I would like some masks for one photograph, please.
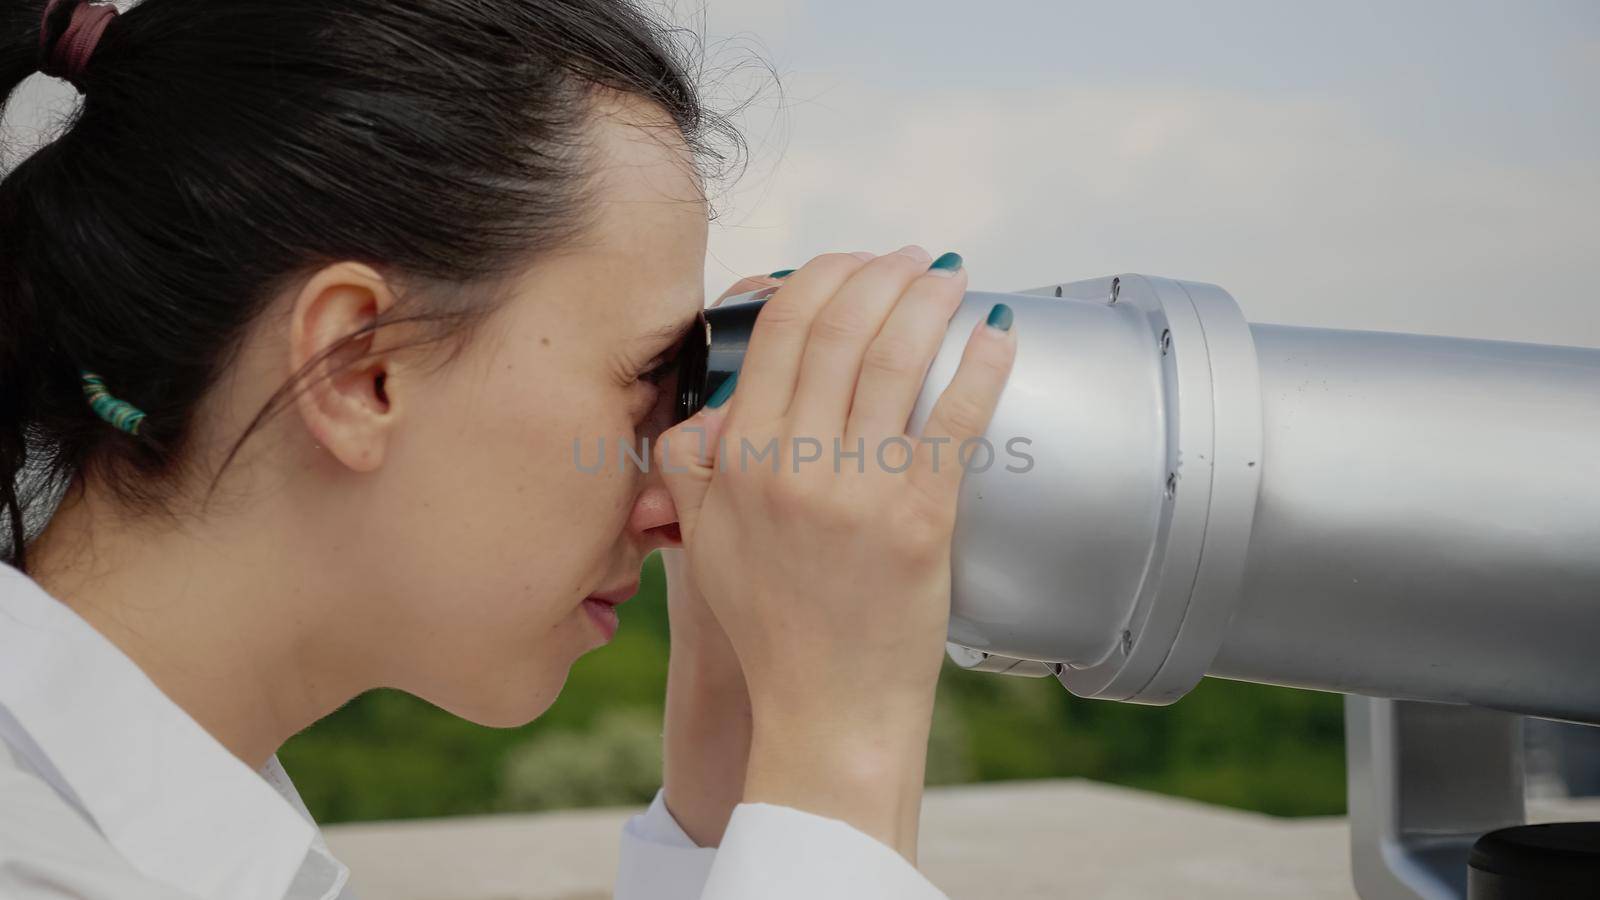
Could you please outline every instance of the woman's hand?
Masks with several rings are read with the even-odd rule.
[[[906,422],[967,283],[957,257],[931,269],[927,252],[910,247],[867,261],[844,253],[819,257],[787,278],[759,315],[732,398],[667,432],[656,453],[677,508],[690,575],[739,657],[752,702],[753,734],[743,802],[774,802],[841,819],[889,844],[913,861],[929,727],[948,623],[951,539],[963,470],[956,453],[964,439],[982,437],[1012,366],[1014,334],[981,324],[973,331],[957,373],[933,409],[920,440],[905,435]]]

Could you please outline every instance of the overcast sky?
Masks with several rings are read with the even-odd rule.
[[[1231,291],[1251,320],[1600,346],[1600,3],[1589,0],[1522,2],[1080,2],[1076,0],[650,0],[707,38],[710,95],[726,103],[759,94],[741,120],[753,149],[746,177],[719,196],[706,284],[715,295],[736,276],[794,266],[825,249],[889,251],[909,241],[963,253],[977,289],[1008,290],[1129,271],[1216,282]],[[750,72],[751,52],[777,67],[781,88]],[[31,95],[71,99],[70,87],[41,77]]]
[[[678,0],[676,16],[707,34],[711,68],[726,68],[757,48],[782,74],[783,102],[768,94],[744,119],[754,151],[750,173],[722,199],[723,217],[713,228],[707,287],[718,294],[732,276],[788,267],[826,249],[886,251],[912,241],[965,255],[975,289],[1008,290],[1129,271],[1216,282],[1231,291],[1250,320],[1600,346],[1600,2],[1065,2],[1061,0],[874,2],[835,0]],[[747,95],[749,79],[734,76],[719,92]]]

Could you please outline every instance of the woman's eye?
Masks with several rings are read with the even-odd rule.
[[[640,379],[657,385],[671,375],[676,368],[678,361],[675,353],[673,356],[662,361],[640,375]]]

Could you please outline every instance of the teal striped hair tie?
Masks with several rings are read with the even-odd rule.
[[[147,415],[131,404],[112,396],[99,375],[84,370],[81,374],[84,392],[92,408],[98,417],[126,433],[138,435],[140,425]]]

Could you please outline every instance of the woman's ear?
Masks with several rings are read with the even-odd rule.
[[[395,304],[395,296],[386,280],[369,266],[354,262],[339,262],[321,269],[307,281],[294,301],[289,326],[290,375],[304,373],[296,389],[295,405],[311,437],[344,466],[359,472],[373,471],[382,465],[389,437],[399,418],[390,383],[393,356],[380,348],[373,328],[379,317]]]

